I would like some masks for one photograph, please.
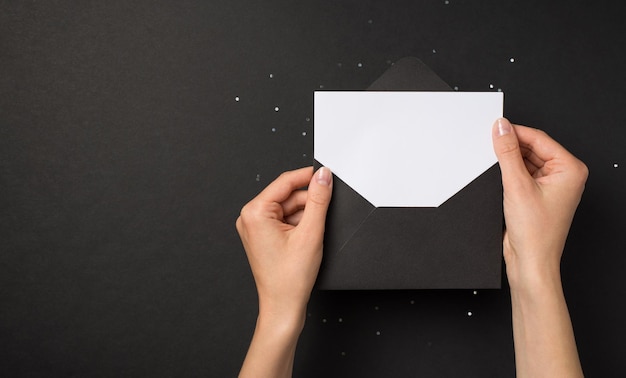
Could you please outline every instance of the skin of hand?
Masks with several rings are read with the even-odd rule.
[[[496,121],[493,128],[494,147],[502,172],[506,229],[503,240],[503,251],[511,292],[517,377],[576,377],[582,375],[572,328],[560,281],[560,261],[566,238],[588,174],[586,166],[542,131],[510,123],[503,118]],[[253,272],[259,297],[259,314],[254,335],[239,376],[272,377],[286,377],[291,375],[296,344],[304,322],[306,307],[321,261],[325,217],[332,191],[332,174],[324,167],[313,176],[311,167],[283,174],[243,208],[237,226]],[[309,182],[308,191],[298,190]]]
[[[283,173],[255,198],[243,207],[236,223],[256,284],[259,300],[259,313],[253,338],[240,373],[240,377],[291,377],[297,340],[304,324],[307,304],[321,264],[325,220],[332,193],[332,174],[328,168],[323,167],[313,174],[313,167]],[[307,191],[300,189],[308,185]]]
[[[502,174],[504,211],[506,227],[503,239],[503,252],[511,293],[517,377],[577,377],[582,375],[572,327],[562,288],[560,274],[560,263],[568,232],[576,209],[580,201],[588,174],[587,166],[542,131],[519,125],[511,125],[507,119],[501,118],[495,122],[492,133],[495,152],[498,158]]]

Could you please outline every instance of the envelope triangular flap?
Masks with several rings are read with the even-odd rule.
[[[363,223],[376,208],[344,182],[336,175],[333,179],[333,199],[331,203],[327,217],[326,228],[329,231],[325,233],[324,244],[324,250],[329,252],[330,256],[338,256],[338,252],[342,250],[353,237]],[[321,167],[317,161],[315,169]]]
[[[501,186],[491,184],[500,178],[499,166],[494,166],[438,208],[376,208],[340,250],[325,250],[324,265],[318,284],[320,289],[414,289],[418,288],[441,289],[472,289],[499,288],[501,280],[501,239],[488,235],[502,235],[501,207],[493,203],[492,198],[501,198]]]
[[[464,288],[499,288],[501,283],[502,190],[498,165],[494,165],[438,208],[375,208],[339,178],[335,177],[332,202],[328,212],[324,248],[324,257],[317,283],[317,288],[335,290],[340,289],[405,289]],[[404,58],[387,70],[368,90],[411,90],[432,91],[451,90],[449,86],[424,64],[416,58]]]
[[[393,64],[382,76],[372,83],[367,90],[372,91],[413,91],[417,90],[428,91],[449,91],[453,89],[446,83],[419,59],[412,57],[406,57]]]

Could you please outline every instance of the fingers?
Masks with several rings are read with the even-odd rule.
[[[293,226],[297,226],[302,218],[302,216],[304,212],[303,210],[298,210],[298,211],[288,216],[285,216],[285,223],[286,223]]]
[[[571,155],[568,151],[557,142],[541,130],[519,125],[515,125],[515,130],[520,144],[523,148],[528,150],[525,156],[537,166],[539,166],[538,162],[545,162],[564,155]]]
[[[526,149],[529,151],[523,155],[534,164],[537,168],[534,173],[531,171],[534,177],[546,176],[556,172],[564,173],[568,178],[568,183],[574,188],[583,188],[588,176],[588,169],[586,165],[543,131],[523,126],[515,125],[515,130],[518,136],[522,150]],[[546,163],[552,162],[551,167]]]
[[[492,134],[493,138],[494,150],[497,156],[501,167],[503,184],[504,188],[530,183],[533,178],[540,178],[556,172],[565,172],[567,177],[570,177],[574,186],[582,186],[586,180],[589,171],[584,164],[557,142],[541,130],[519,125],[512,125],[504,118],[500,118],[494,124]]]
[[[289,198],[290,195],[296,190],[302,188],[307,185],[311,179],[312,173],[312,167],[308,167],[286,172],[282,174],[265,188],[256,198],[260,200],[270,202],[282,202]]]
[[[246,225],[261,220],[273,219],[279,221],[284,221],[284,217],[292,214],[302,207],[307,198],[301,194],[297,194],[303,191],[297,190],[307,185],[312,175],[312,167],[309,167],[283,173],[271,183],[256,197],[245,205],[242,209],[239,218],[237,219],[236,226],[240,234],[247,228]]]
[[[264,189],[258,196],[244,207],[236,223],[237,228],[240,234],[244,231],[246,223],[256,219],[273,219],[281,221],[293,226],[300,225],[307,235],[318,237],[323,235],[326,215],[332,193],[332,174],[328,168],[322,167],[312,176],[312,167],[285,172]],[[308,190],[299,190],[308,184]]]
[[[514,128],[506,118],[500,118],[494,123],[492,132],[493,144],[494,150],[499,162],[502,174],[503,185],[507,186],[507,183],[520,183],[526,181],[530,178],[528,170],[523,158],[522,153],[516,132],[518,127]]]
[[[295,190],[282,204],[285,219],[286,218],[295,213],[304,209],[308,195],[307,191],[303,190]]]
[[[525,161],[533,166],[537,169],[542,168],[545,163],[545,161],[538,157],[532,150],[520,143],[520,147],[522,155]],[[515,127],[517,132],[517,124]],[[518,139],[519,141],[519,136]]]
[[[329,168],[321,167],[314,175],[310,181],[307,193],[308,193],[306,204],[299,225],[299,227],[305,230],[311,235],[323,235],[326,215],[332,194],[332,174]]]

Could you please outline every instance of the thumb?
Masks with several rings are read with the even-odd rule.
[[[524,163],[518,139],[514,128],[506,118],[498,118],[493,125],[492,134],[494,151],[498,159],[502,175],[502,181],[505,188],[509,183],[519,182],[526,179],[529,175],[528,171]]]
[[[298,227],[314,235],[323,234],[325,227],[325,223],[326,215],[332,194],[332,175],[331,170],[325,167],[321,167],[313,176],[308,187],[308,194],[302,218]]]

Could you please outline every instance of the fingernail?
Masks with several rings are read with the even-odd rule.
[[[509,121],[505,118],[500,118],[497,120],[498,132],[499,136],[503,136],[509,134],[511,131],[511,125]]]
[[[316,176],[316,180],[320,185],[329,186],[331,186],[330,185],[332,181],[332,175],[331,170],[325,167],[321,167],[318,171]]]

